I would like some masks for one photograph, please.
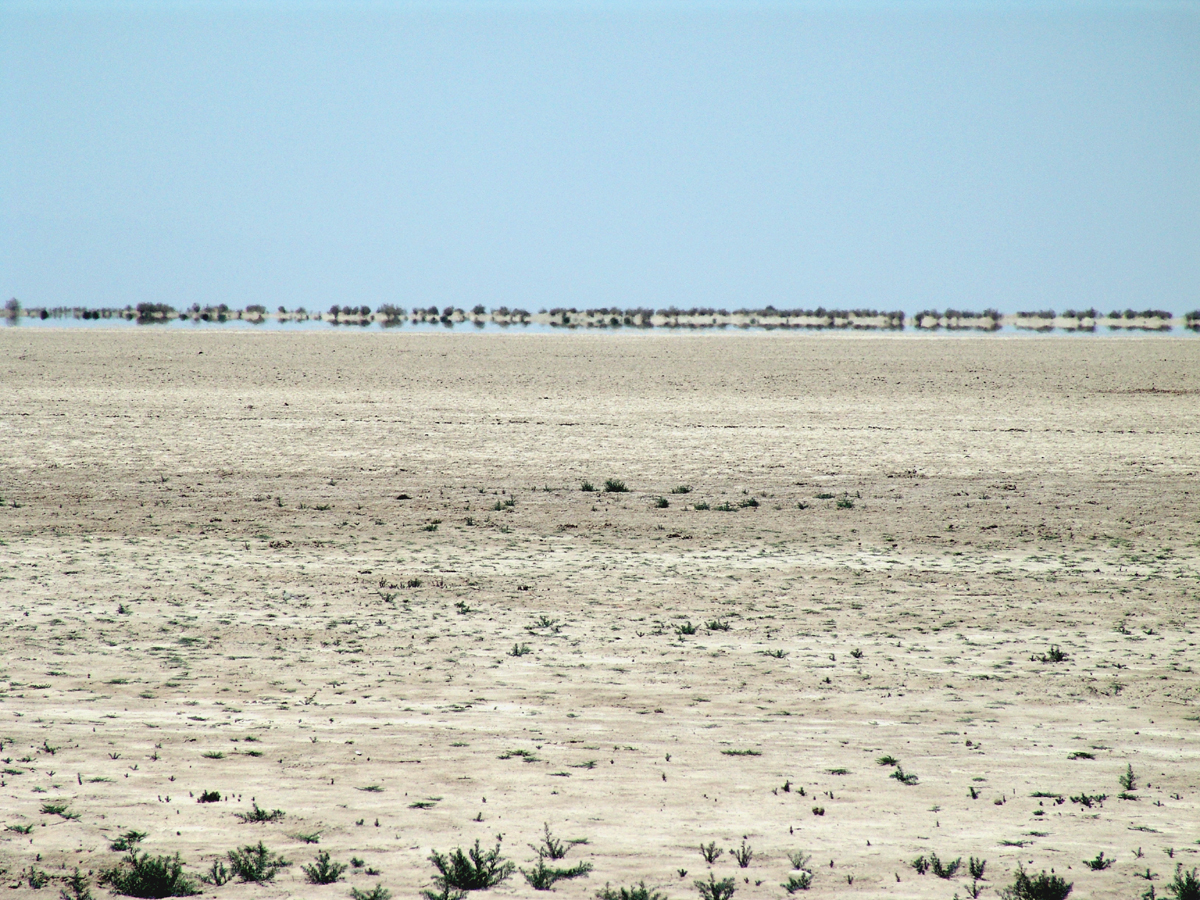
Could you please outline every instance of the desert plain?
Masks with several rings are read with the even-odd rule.
[[[220,898],[343,897],[381,885],[399,900],[434,887],[430,854],[481,843],[530,872],[546,825],[590,871],[552,886],[566,900],[643,881],[672,900],[699,897],[696,880],[733,878],[737,900],[779,900],[801,854],[812,885],[792,896],[997,897],[1019,868],[1064,876],[1076,897],[1137,898],[1200,861],[1200,339],[1183,338],[594,333],[513,335],[29,329],[0,329],[0,871],[11,896],[53,896],[76,868],[92,880],[122,857],[109,846],[127,830],[143,831],[142,851],[180,856],[192,876],[257,841],[292,862],[269,882],[199,886]],[[336,884],[309,885],[301,868],[323,850],[349,867]],[[540,897],[519,870],[489,892],[496,897]],[[913,859],[963,860],[951,878],[916,871]],[[284,815],[264,824],[239,820],[256,807]],[[699,847],[724,851],[709,865]]]

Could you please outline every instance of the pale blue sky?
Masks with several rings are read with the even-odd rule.
[[[960,308],[1165,308],[1177,313],[1200,307],[1200,3],[579,2],[469,3],[27,3],[5,0],[0,11],[0,294],[32,305],[120,305],[142,302],[296,305],[617,306]]]

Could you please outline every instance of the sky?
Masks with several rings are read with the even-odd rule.
[[[0,11],[0,292],[29,306],[122,306],[143,303],[299,306],[614,307],[969,309],[1160,308],[1179,314],[1200,307],[1200,3],[1188,2],[600,2],[42,2],[4,1]]]

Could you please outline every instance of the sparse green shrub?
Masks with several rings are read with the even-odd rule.
[[[1057,645],[1052,645],[1049,649],[1047,653],[1032,656],[1031,660],[1045,663],[1059,663],[1065,661],[1070,657]]]
[[[622,479],[608,478],[604,484],[604,493],[621,493],[629,491]]]
[[[971,856],[969,859],[969,872],[973,880],[983,880],[986,866],[986,860]]]
[[[200,875],[200,880],[207,884],[211,884],[215,886],[221,886],[227,883],[232,879],[233,875],[225,865],[223,861],[218,859],[213,861],[208,871]]]
[[[706,626],[709,631],[724,631],[726,632],[730,630],[730,623],[720,620],[713,620],[706,623]]]
[[[528,644],[520,643],[515,643],[509,653],[510,656],[515,657],[520,657],[528,654],[532,652]]]
[[[1197,871],[1194,867],[1190,872],[1182,869],[1182,864],[1177,864],[1173,880],[1166,885],[1166,891],[1173,896],[1174,900],[1200,900],[1200,879],[1197,875]]]
[[[808,870],[810,865],[811,856],[800,851],[788,852],[787,857],[794,870]]]
[[[1127,763],[1127,771],[1118,777],[1119,785],[1126,791],[1133,791],[1137,790],[1137,783],[1135,775],[1131,765]]]
[[[1011,886],[1002,890],[1000,896],[1005,900],[1064,900],[1071,892],[1073,885],[1061,877],[1043,872],[1031,878],[1020,865],[1018,871]]]
[[[669,502],[665,497],[661,497],[661,496],[654,499],[653,504],[654,508],[664,509],[669,507]]]
[[[584,480],[581,484],[581,492],[594,492],[595,488],[593,484],[589,481]]]
[[[565,858],[570,847],[553,836],[549,828],[548,823],[544,823],[544,831],[541,845],[529,845],[540,858],[548,858],[555,861]]]
[[[849,494],[842,494],[844,495],[836,500],[836,508],[841,509],[850,509],[854,508],[854,500],[847,495]]]
[[[1070,796],[1071,801],[1082,805],[1087,808],[1091,808],[1094,804],[1102,806],[1103,801],[1107,799],[1107,795],[1103,794],[1093,795],[1089,795],[1085,793],[1081,793],[1080,795]]]
[[[929,863],[925,856],[921,855],[912,861],[911,865],[916,870],[919,875],[925,875],[929,868]]]
[[[206,791],[208,790],[202,792],[202,793],[197,800],[198,803],[206,803],[219,802],[221,799],[221,794],[217,791]]]
[[[146,837],[149,833],[133,830],[128,830],[120,835],[110,846],[110,850],[121,852],[130,851]]]
[[[693,625],[689,620],[683,624],[676,627],[676,634],[680,636],[689,636],[697,634],[697,626]]]
[[[699,850],[707,864],[712,865],[716,860],[724,851],[716,846],[715,840],[706,845],[701,843]]]
[[[682,495],[690,493],[692,489],[689,485],[680,485],[671,489],[672,494]]]
[[[801,890],[806,891],[810,889],[814,877],[811,872],[803,871],[796,875],[790,875],[787,881],[781,885],[789,895]]]
[[[750,497],[750,498],[743,500],[738,503],[738,508],[758,508],[760,504],[755,497]]]
[[[531,887],[540,891],[550,890],[557,881],[571,879],[586,875],[592,870],[592,865],[586,861],[569,868],[562,868],[547,866],[544,857],[539,856],[537,864],[531,871],[521,870],[522,874]]]
[[[894,757],[890,755],[885,755],[876,760],[877,764],[884,766],[895,766],[898,764],[898,760]]]
[[[603,889],[597,892],[596,897],[600,900],[667,900],[666,895],[647,888],[643,880],[636,885],[632,885],[628,888],[622,887],[615,890],[611,889],[607,883]]]
[[[279,821],[284,818],[286,814],[281,809],[276,809],[268,811],[259,807],[256,801],[252,801],[252,811],[247,813],[235,813],[234,816],[244,823],[267,823]]]
[[[316,860],[313,864],[302,866],[307,880],[310,884],[330,884],[338,881],[347,868],[347,864],[331,861],[330,854],[326,851],[322,851],[317,854]]]
[[[706,501],[702,501],[695,504],[693,508],[698,511],[705,511],[710,509],[710,505]]]
[[[362,890],[352,887],[350,893],[352,900],[390,900],[391,896],[391,892],[383,887],[380,883],[369,890]],[[440,900],[454,900],[455,896],[461,898],[461,893],[445,898],[440,898]]]
[[[264,883],[272,880],[280,869],[290,865],[290,862],[266,848],[263,842],[259,841],[256,845],[246,845],[237,850],[229,851],[230,869],[233,875],[248,883]]]
[[[65,885],[60,891],[60,900],[93,900],[93,896],[90,890],[90,884],[87,878],[76,868],[73,875],[66,879]]]
[[[834,499],[835,495],[831,493],[825,492],[820,492],[815,495],[815,499],[821,500]]]
[[[434,879],[435,884],[444,889],[467,891],[488,889],[506,880],[515,870],[515,865],[503,859],[500,854],[500,839],[492,850],[483,851],[477,839],[474,846],[465,851],[460,847],[444,855],[432,850],[429,860],[438,872]]]
[[[895,768],[889,777],[899,781],[903,784],[911,786],[917,784],[919,780],[915,774],[909,773],[905,773],[902,767],[897,763]]]
[[[752,849],[746,842],[745,838],[743,838],[740,848],[730,849],[730,853],[738,863],[740,868],[747,868],[752,860],[754,855]]]
[[[710,870],[708,882],[697,880],[694,884],[703,900],[730,900],[735,892],[735,882],[731,877],[717,881]]]
[[[140,854],[133,848],[116,866],[100,871],[99,883],[108,885],[114,893],[141,898],[160,898],[180,896],[191,896],[200,892],[195,882],[183,872],[183,864],[178,854],[173,856]]]
[[[1115,860],[1111,858],[1105,858],[1103,851],[1100,851],[1096,857],[1090,860],[1084,860],[1085,865],[1094,871],[1105,870],[1114,864]]]
[[[5,826],[5,831],[13,832],[27,835],[31,833],[33,829],[33,824],[25,824],[15,825],[11,824]]]
[[[947,863],[943,863],[936,854],[931,852],[929,858],[930,865],[933,872],[937,877],[944,879],[950,879],[956,874],[961,865],[961,857]]]

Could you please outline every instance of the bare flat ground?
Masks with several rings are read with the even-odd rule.
[[[1020,865],[1065,875],[1079,897],[1133,897],[1200,862],[1200,541],[1200,340],[751,335],[430,335],[0,330],[0,759],[0,866],[19,897],[32,867],[55,876],[113,865],[112,839],[135,828],[149,853],[179,853],[195,874],[231,849],[260,840],[295,863],[269,883],[204,888],[223,897],[340,897],[381,883],[402,899],[431,886],[430,853],[503,836],[503,854],[528,870],[544,825],[575,844],[565,863],[591,862],[591,875],[555,885],[564,899],[642,880],[674,899],[693,898],[710,869],[697,847],[726,848],[710,870],[736,881],[737,900],[783,897],[794,850],[811,854],[812,896],[968,896],[967,857],[987,860],[980,896],[995,897]],[[362,861],[338,885],[310,886],[299,868],[321,850]],[[953,880],[917,874],[912,859],[964,860]],[[287,813],[275,824],[240,824],[252,803]],[[536,896],[518,871],[494,896]],[[1095,872],[1083,863],[1101,851],[1117,863]],[[745,869],[730,854],[744,841],[754,852]],[[627,493],[604,493],[605,479],[623,479]]]

